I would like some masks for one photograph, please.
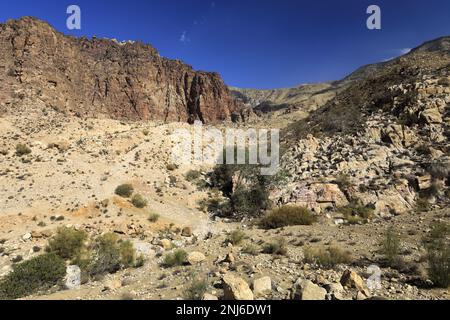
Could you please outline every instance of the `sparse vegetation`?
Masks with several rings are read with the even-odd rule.
[[[206,292],[208,287],[208,283],[206,280],[202,279],[195,279],[188,287],[185,291],[184,296],[186,300],[201,300],[203,296]]]
[[[322,246],[310,247],[306,248],[304,252],[305,258],[305,262],[309,263],[313,263],[321,266],[325,268],[332,268],[339,264],[347,264],[352,261],[351,254],[343,249],[336,245],[331,245],[327,247]]]
[[[242,251],[243,253],[255,256],[259,254],[260,250],[261,249],[257,246],[253,244],[249,244],[243,248]]]
[[[306,208],[293,206],[284,206],[270,212],[264,217],[260,220],[259,224],[262,228],[269,229],[274,229],[283,227],[287,226],[304,225],[310,225],[317,221],[317,219],[310,210]]]
[[[136,255],[135,250],[131,242],[127,241],[122,242],[116,234],[108,233],[97,238],[92,247],[92,257],[88,267],[88,271],[91,276],[117,272],[122,268],[126,268],[134,266],[135,258]]]
[[[133,196],[131,201],[133,205],[137,208],[141,208],[140,209],[144,208],[148,205],[148,201],[141,195],[139,194],[137,194]]]
[[[366,206],[364,206],[360,204],[356,201],[354,201],[347,206],[339,208],[338,208],[337,212],[341,214],[342,214],[349,224],[353,224],[366,223],[372,218],[373,214],[373,209],[370,208]]]
[[[263,248],[263,253],[269,254],[280,255],[287,255],[287,244],[285,239],[283,238],[277,238],[265,244]]]
[[[351,187],[353,185],[352,183],[349,175],[345,175],[344,174],[337,176],[335,181],[339,188],[344,191]]]
[[[178,249],[171,253],[168,253],[164,258],[163,266],[167,267],[183,266],[186,262],[187,256],[187,252],[181,249]]]
[[[450,224],[441,222],[439,223],[435,223],[431,226],[431,230],[428,236],[424,239],[425,247],[427,251],[428,269],[428,274],[430,279],[436,287],[447,288],[450,286]]]
[[[65,260],[71,260],[77,258],[84,251],[86,247],[85,243],[87,239],[87,235],[84,231],[78,230],[71,228],[63,227],[58,229],[56,235],[50,240],[46,249],[47,252],[54,253]]]
[[[185,177],[187,181],[192,182],[193,182],[197,180],[201,177],[201,172],[197,170],[190,170],[186,173]]]
[[[130,198],[134,191],[134,187],[130,184],[122,184],[115,189],[115,194],[119,196],[125,198]]]
[[[62,280],[66,273],[66,265],[64,260],[60,257],[53,253],[46,253],[48,254],[41,255],[19,264],[14,267],[13,271],[3,278],[0,282],[0,299],[18,299],[35,293],[39,291],[48,289]]]
[[[234,230],[229,234],[226,241],[234,245],[238,245],[241,244],[246,237],[246,233],[241,230]]]
[[[26,145],[24,144],[17,144],[16,147],[16,155],[20,157],[26,155],[31,154],[32,150]]]
[[[387,230],[381,243],[381,251],[385,259],[388,266],[395,267],[399,265],[401,257],[400,256],[400,246],[401,248],[400,238],[396,230],[391,226]]]
[[[431,207],[431,205],[428,200],[429,199],[423,198],[419,198],[416,202],[416,211],[419,212],[424,212],[428,211]]]
[[[149,218],[148,216],[148,221],[153,222],[151,223],[155,223],[159,220],[160,216],[159,214],[155,213],[150,213]]]

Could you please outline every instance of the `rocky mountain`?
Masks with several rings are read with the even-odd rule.
[[[66,36],[56,31],[47,23],[31,17],[25,17],[18,20],[12,20],[0,25],[0,110],[4,112],[13,112],[25,107],[24,101],[42,100],[45,105],[61,112],[82,117],[106,117],[115,119],[179,121],[183,122],[200,120],[206,123],[225,120],[239,120],[243,115],[243,107],[232,97],[219,74],[196,71],[184,63],[161,57],[156,49],[143,43],[127,42],[120,43],[114,40],[77,38]]]
[[[326,104],[313,112],[307,118],[296,122],[286,129],[283,136],[288,147],[283,162],[291,173],[292,182],[283,195],[279,194],[281,202],[308,206],[320,212],[339,207],[358,204],[373,209],[376,215],[402,214],[414,210],[419,203],[429,202],[440,207],[448,207],[450,178],[450,56],[447,45],[449,38],[442,38],[425,44],[407,55],[378,66],[373,74],[355,81]]]

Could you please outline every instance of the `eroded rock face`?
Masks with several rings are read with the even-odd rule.
[[[151,46],[132,42],[120,43],[114,40],[77,38],[66,36],[56,31],[46,23],[30,17],[25,17],[18,20],[11,20],[0,26],[0,92],[1,110],[11,112],[21,107],[20,101],[26,98],[42,100],[47,106],[65,113],[82,117],[103,117],[116,119],[177,121],[184,122],[198,120],[208,123],[225,120],[239,121],[244,115],[242,106],[233,99],[218,73],[197,72],[182,62],[164,58]]]

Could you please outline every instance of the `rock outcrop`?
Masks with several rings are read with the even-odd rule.
[[[189,66],[177,60],[171,60],[161,57],[155,48],[138,42],[120,42],[113,40],[95,38],[91,39],[70,37],[56,31],[48,24],[32,17],[25,17],[18,20],[12,20],[0,25],[0,112],[16,112],[24,108],[26,100],[32,101],[41,100],[46,106],[67,114],[82,117],[91,117],[134,120],[154,120],[188,122],[200,120],[206,123],[227,120],[239,121],[244,115],[242,105],[234,100],[219,74],[195,71]]]

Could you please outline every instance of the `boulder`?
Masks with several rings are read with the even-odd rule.
[[[66,276],[65,287],[70,290],[78,288],[81,284],[81,268],[75,265],[71,265],[66,268]]]
[[[363,293],[367,296],[369,296],[369,291],[365,281],[356,272],[352,270],[346,270],[343,274],[341,278],[340,282],[344,287],[357,289],[357,290],[362,292]]]
[[[188,260],[189,264],[194,265],[198,264],[204,261],[206,258],[204,254],[200,252],[190,252],[187,257],[187,262]]]
[[[224,294],[224,300],[253,300],[254,298],[253,292],[251,291],[249,286],[247,282],[241,278],[235,276],[230,273],[226,273],[222,278]]]
[[[294,284],[293,299],[298,300],[325,300],[327,292],[325,289],[313,283],[311,280],[300,279]]]
[[[253,285],[253,292],[256,298],[257,297],[261,297],[271,293],[272,289],[272,285],[271,278],[267,276],[254,280]]]

